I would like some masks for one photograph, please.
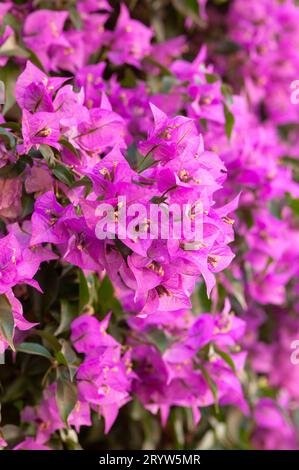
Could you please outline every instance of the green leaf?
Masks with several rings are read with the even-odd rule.
[[[82,22],[81,17],[74,4],[72,4],[68,6],[68,9],[71,21],[72,22],[74,27],[78,30],[82,29]]]
[[[162,78],[162,88],[161,90],[162,94],[168,94],[172,91],[170,90],[177,85],[178,85],[178,81],[176,77],[175,76],[165,75]],[[187,87],[187,83],[188,83],[187,81],[186,85]]]
[[[61,307],[60,322],[59,326],[55,332],[56,336],[69,330],[70,325],[72,321],[77,315],[77,311],[76,306],[71,304],[68,300],[64,299],[61,299]]]
[[[2,36],[5,30],[6,26],[10,25],[9,26],[16,31],[21,31],[22,27],[21,22],[17,20],[17,18],[11,13],[6,13],[4,17],[3,18],[0,30],[0,36]]]
[[[216,53],[223,55],[229,55],[237,52],[240,51],[241,47],[239,43],[233,41],[228,39],[226,39],[221,41],[220,41],[218,46],[216,50]]]
[[[212,84],[220,80],[220,79],[219,75],[211,73],[206,73],[205,76],[207,83]]]
[[[62,365],[67,366],[68,364],[67,365],[67,361],[66,359],[61,351],[58,351],[55,355],[55,357],[59,364]]]
[[[196,0],[172,0],[172,3],[175,9],[186,18],[190,18],[194,24],[200,28],[201,28],[205,27],[206,23],[203,19],[200,18],[199,14],[198,5]]]
[[[106,314],[111,310],[115,313],[120,313],[121,307],[119,301],[115,298],[114,293],[114,288],[108,276],[105,276],[101,283],[97,293],[98,299],[98,306],[102,314]]]
[[[167,338],[164,332],[165,331],[160,330],[157,328],[153,328],[147,335],[147,336],[152,344],[153,343],[161,353],[165,353],[167,346]]]
[[[70,414],[74,408],[77,402],[77,389],[76,385],[67,378],[67,374],[63,373],[64,372],[59,372],[59,376],[57,381],[56,398],[57,405],[63,422],[67,424],[67,420]]]
[[[61,345],[56,337],[47,331],[43,330],[31,329],[30,331],[30,335],[38,335],[50,344],[55,352],[59,351],[61,349]]]
[[[7,298],[3,293],[0,297],[0,334],[4,340],[6,340],[9,345],[14,352],[15,348],[13,343],[14,327],[14,319],[12,311],[12,307]]]
[[[232,132],[235,120],[234,116],[233,115],[226,104],[224,104],[225,125],[225,129],[226,133],[228,139],[230,139]]]
[[[165,76],[168,76],[172,77],[173,75],[173,73],[165,66],[152,57],[151,56],[147,56],[143,59],[145,60],[152,65],[156,67],[160,70],[161,74]]]
[[[16,139],[13,133],[12,133],[8,131],[2,127],[0,127],[0,136],[5,140],[7,144],[7,148],[11,149],[15,148],[16,144]]]
[[[31,215],[34,209],[34,199],[31,194],[22,193],[22,209],[21,218],[24,219],[29,215]]]
[[[290,204],[290,206],[293,211],[295,215],[299,216],[299,199],[293,199]]]
[[[215,351],[229,366],[235,373],[236,371],[236,370],[234,362],[229,354],[221,350],[217,347],[215,345],[213,346]]]
[[[59,138],[59,143],[63,146],[65,147],[73,154],[78,158],[80,158],[79,154],[76,148],[67,140],[63,138],[61,138],[60,140]]]
[[[219,408],[218,391],[217,385],[215,381],[211,378],[208,372],[203,365],[200,368],[207,383],[210,388],[214,398],[215,404],[215,409],[217,413],[219,412]]]
[[[80,268],[79,273],[79,311],[80,313],[89,302],[90,297],[89,293],[89,289],[88,285],[87,280],[82,270]]]
[[[126,68],[124,73],[124,77],[121,82],[121,86],[124,88],[135,88],[137,85],[137,83],[135,75],[131,69],[130,68]]]
[[[21,130],[21,126],[20,123],[14,122],[5,122],[0,124],[0,128],[7,128],[15,131],[19,131]]]
[[[91,192],[92,188],[92,183],[88,176],[85,175],[85,176],[76,181],[72,184],[71,188],[75,188],[77,187],[84,186],[85,188],[85,198]]]
[[[15,380],[6,386],[4,395],[1,398],[1,403],[4,404],[4,403],[13,402],[22,397],[27,390],[28,392],[28,378],[23,375],[19,375],[21,376],[16,376]]]
[[[280,203],[281,201],[273,199],[269,201],[268,205],[270,213],[279,220],[281,220],[282,219],[281,214],[281,207]]]
[[[80,362],[74,350],[69,342],[65,340],[61,340],[62,348],[61,352],[63,355],[67,365],[71,381],[73,382],[76,373]]]
[[[16,164],[9,164],[2,168],[0,168],[0,178],[11,179],[16,177],[22,174],[26,166],[25,160],[24,160],[20,158],[17,162]]]
[[[138,160],[142,157],[140,153],[138,151],[137,147],[135,143],[132,143],[128,148],[126,153],[126,157],[125,157],[131,168],[134,170],[137,168],[138,164]]]
[[[61,164],[56,164],[53,170],[52,169],[53,173],[58,180],[70,187],[72,186],[75,180],[74,181],[74,177],[70,169]]]
[[[206,133],[208,130],[208,124],[207,119],[203,118],[200,118],[199,120],[200,124]]]
[[[292,198],[290,194],[291,193],[287,193],[287,201],[295,216],[299,217],[299,198]]]
[[[228,104],[232,104],[233,100],[233,90],[231,86],[225,83],[222,83],[221,87],[221,91],[223,96],[226,100]]]
[[[32,49],[26,48],[29,54],[29,60],[35,65],[42,71],[45,73],[47,73],[42,63],[38,57]]]
[[[211,299],[208,298],[207,293],[206,287],[204,282],[202,282],[199,287],[198,295],[196,290],[195,292],[195,296],[197,293],[198,297],[199,307],[199,311],[204,312],[209,312],[211,308]],[[196,300],[194,303],[196,304]]]
[[[45,144],[41,144],[39,147],[39,150],[43,157],[46,161],[47,164],[50,168],[54,166],[55,164],[55,156],[53,151],[51,147]]]
[[[50,361],[53,359],[51,354],[45,347],[38,343],[25,342],[20,344],[16,348],[18,352],[20,352],[41,356],[46,358],[50,360]]]

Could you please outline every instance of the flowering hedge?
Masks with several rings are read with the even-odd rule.
[[[193,449],[198,448],[253,449],[299,449],[299,383],[299,238],[298,107],[290,97],[299,76],[299,7],[294,0],[221,1],[146,1],[110,2],[106,0],[14,1],[0,3],[0,74],[3,96],[0,122],[0,351],[3,363],[0,367],[0,449]],[[164,237],[153,223],[153,210],[167,215],[174,206],[184,215],[184,231],[177,237]],[[108,221],[98,209],[113,208]],[[200,222],[200,237],[193,237],[196,222]],[[137,205],[146,211],[138,218],[134,217]],[[176,221],[174,216],[168,220],[173,230]]]

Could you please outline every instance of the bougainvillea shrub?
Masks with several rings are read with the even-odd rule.
[[[80,0],[30,1],[14,0],[0,3],[0,398],[0,446],[3,450],[142,449],[299,449],[299,133],[299,6],[295,0],[212,1],[136,1]]]

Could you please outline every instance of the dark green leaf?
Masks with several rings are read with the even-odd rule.
[[[5,392],[1,399],[2,404],[14,401],[24,396],[25,391],[28,390],[28,382],[27,378],[23,376],[19,376],[5,388]]]
[[[233,115],[226,104],[224,104],[225,125],[225,129],[226,133],[228,139],[230,139],[232,132],[235,120],[234,116]]]
[[[13,134],[2,127],[0,127],[0,135],[5,141],[7,145],[7,148],[13,149],[15,147],[16,143],[16,139],[14,135],[15,134]]]
[[[126,154],[126,159],[132,169],[136,169],[138,165],[138,161],[142,156],[138,151],[137,147],[135,143],[132,143],[128,148]]]
[[[229,366],[235,373],[236,371],[235,365],[230,355],[227,353],[219,349],[218,347],[214,346],[214,348],[216,352]]]
[[[12,311],[12,307],[7,298],[3,293],[0,297],[0,333],[2,338],[7,341],[11,349],[15,351],[15,348],[13,343],[14,327],[14,319]]]
[[[26,164],[24,160],[19,159],[16,164],[9,164],[4,167],[0,168],[0,178],[11,179],[16,177],[23,173],[24,170],[26,166]]]
[[[121,82],[121,86],[124,88],[135,88],[137,85],[135,74],[133,72],[130,68],[126,68],[124,73],[124,77]]]
[[[39,150],[42,155],[46,161],[48,166],[52,168],[55,164],[55,156],[53,151],[51,147],[45,144],[41,144],[39,147]]]
[[[59,411],[63,422],[67,424],[67,420],[70,414],[74,408],[77,402],[77,389],[76,385],[69,380],[64,373],[60,373],[57,381],[56,400]]]
[[[217,413],[219,412],[219,408],[218,391],[217,385],[215,381],[211,378],[208,372],[204,367],[205,366],[201,366],[200,368],[207,383],[210,388],[214,398],[215,404],[215,409]]]
[[[81,178],[81,179],[76,181],[72,184],[71,188],[77,188],[75,187],[85,186],[86,190],[85,191],[85,197],[91,192],[92,188],[92,183],[89,177],[85,176]]]
[[[206,287],[204,282],[202,282],[199,287],[199,290],[197,294],[197,290],[194,295],[198,295],[199,307],[199,311],[204,312],[209,312],[211,308],[211,299],[208,298],[207,293]],[[196,304],[196,299],[194,302],[195,306]]]
[[[56,164],[52,171],[53,171],[53,173],[58,180],[70,187],[72,186],[75,180],[74,181],[74,177],[70,169],[61,164]]]
[[[60,365],[64,365],[67,366],[67,361],[62,352],[60,351],[58,351],[55,355],[56,360],[57,360]]]
[[[21,22],[17,20],[17,19],[12,13],[8,13],[3,17],[2,24],[0,30],[0,36],[2,36],[4,32],[7,25],[11,26],[15,31],[21,30],[22,29]]]
[[[186,18],[190,18],[194,24],[200,28],[204,28],[206,24],[204,20],[200,18],[199,14],[198,5],[196,0],[172,0],[172,3],[175,9]]]
[[[207,83],[212,84],[220,80],[220,77],[216,74],[210,73],[206,73],[205,75]]]
[[[77,10],[75,5],[73,4],[72,4],[68,6],[68,10],[69,12],[70,18],[75,28],[79,30],[82,29],[82,21],[79,13]]]
[[[295,216],[299,216],[299,198],[292,198],[290,194],[291,193],[287,193],[287,199],[289,206],[292,210]]]
[[[233,54],[239,51],[241,48],[240,44],[231,40],[225,39],[227,40],[222,40],[217,47],[216,52],[216,53],[224,55],[228,55]]]
[[[82,270],[80,268],[79,273],[79,311],[80,313],[89,302],[90,297],[89,293],[89,289],[88,285],[87,280]]]
[[[233,90],[231,86],[225,83],[222,83],[221,87],[221,91],[223,96],[226,100],[228,104],[232,104],[233,100]]]
[[[63,355],[65,359],[68,369],[70,376],[72,382],[74,378],[78,368],[80,362],[74,350],[69,342],[65,340],[61,340],[62,345],[62,349],[61,352]]]
[[[161,74],[165,76],[169,76],[172,77],[173,75],[173,74],[166,66],[162,64],[152,57],[150,56],[148,56],[143,59],[145,60],[152,65],[156,67],[160,70]]]
[[[100,309],[102,314],[107,314],[111,309],[114,313],[118,313],[121,311],[121,307],[119,301],[115,298],[114,293],[114,288],[108,276],[105,276],[101,283],[97,293],[98,295],[98,308]]]
[[[63,138],[62,137],[59,141],[60,144],[65,147],[73,154],[78,158],[79,158],[79,154],[76,148],[67,140]]]
[[[56,337],[50,333],[44,330],[40,330],[32,329],[30,330],[30,334],[39,336],[49,343],[52,347],[55,352],[59,351],[61,349],[61,345]]]
[[[19,131],[21,128],[21,127],[20,123],[14,122],[5,122],[0,124],[0,127],[5,128],[7,128],[15,131]]]
[[[55,335],[59,335],[64,332],[68,330],[70,325],[72,321],[76,316],[77,315],[77,311],[76,306],[71,304],[68,300],[64,299],[61,299],[61,309],[60,322],[59,326],[55,332]]]
[[[22,210],[21,217],[22,219],[26,217],[33,212],[34,208],[34,199],[32,196],[32,194],[29,194],[23,193],[21,201],[22,203]]]
[[[167,347],[167,338],[164,332],[164,331],[154,328],[146,335],[149,339],[157,348],[161,353],[164,353]]]
[[[42,356],[50,360],[52,360],[53,359],[51,354],[45,347],[38,343],[25,342],[20,344],[16,348],[18,352]]]

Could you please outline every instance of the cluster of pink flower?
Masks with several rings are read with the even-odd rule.
[[[83,426],[92,426],[92,416],[103,416],[108,434],[122,407],[134,398],[153,414],[159,413],[164,426],[172,407],[191,408],[195,427],[200,421],[202,408],[232,406],[241,411],[251,425],[249,444],[259,448],[298,448],[294,416],[299,406],[298,372],[290,361],[290,346],[298,331],[298,285],[293,280],[298,273],[299,235],[297,218],[299,191],[292,165],[295,134],[284,142],[276,126],[296,120],[299,111],[290,104],[286,87],[294,78],[298,59],[293,48],[288,48],[285,66],[281,67],[281,48],[290,41],[295,48],[299,40],[296,23],[299,12],[293,1],[262,0],[245,9],[234,0],[227,19],[232,39],[242,46],[235,63],[244,79],[244,89],[237,95],[222,81],[213,65],[207,65],[207,49],[203,45],[193,62],[183,58],[189,44],[184,36],[154,44],[154,31],[133,18],[123,3],[114,27],[107,26],[114,13],[107,0],[78,0],[76,10],[32,10],[32,4],[17,6],[8,1],[0,5],[1,34],[0,39],[1,65],[18,69],[12,102],[2,112],[0,128],[0,216],[1,222],[0,257],[0,352],[11,349],[43,356],[52,362],[44,377],[42,397],[34,406],[25,406],[20,413],[22,423],[31,423],[27,433],[8,445],[17,449],[54,449],[57,430],[64,443]],[[88,295],[77,303],[76,318],[62,326],[39,328],[40,318],[25,319],[29,288],[41,289],[37,274],[44,262],[52,262],[63,273],[73,269]],[[150,215],[154,205],[164,215],[174,204],[191,224],[179,237],[162,237],[149,217],[136,219],[133,214],[137,203]],[[96,230],[102,218],[97,209],[103,204],[113,208],[114,237],[99,238]],[[105,282],[121,306],[120,315],[109,302],[104,314],[97,310],[97,292]],[[201,236],[197,239],[191,228],[200,217]],[[133,211],[122,221],[122,200]],[[28,342],[32,330],[42,338],[41,343]],[[119,231],[130,223],[134,228],[134,236]],[[10,18],[18,18],[23,25],[18,32]],[[5,447],[5,425],[0,432],[0,446]],[[199,8],[206,20],[205,1],[199,1]],[[260,103],[266,107],[266,117],[260,118]]]
[[[226,19],[229,37],[240,45],[233,69],[242,76],[244,89],[255,115],[251,117],[245,115],[236,121],[235,131],[239,131],[232,143],[235,147],[234,156],[230,163],[224,158],[229,174],[233,175],[234,183],[243,184],[250,190],[243,194],[241,202],[249,211],[244,211],[239,229],[245,244],[242,259],[237,259],[235,274],[243,281],[247,304],[244,318],[247,324],[244,347],[249,351],[249,364],[258,376],[261,384],[262,398],[257,402],[254,417],[256,424],[252,442],[255,447],[267,449],[298,449],[298,431],[296,427],[296,415],[298,407],[298,395],[295,389],[298,384],[298,368],[290,359],[291,346],[298,336],[298,288],[296,278],[298,274],[298,225],[296,203],[298,199],[298,180],[295,169],[298,156],[298,134],[296,127],[298,120],[298,107],[291,103],[291,83],[297,78],[298,62],[298,28],[299,8],[295,1],[264,0],[260,2],[253,2],[245,8],[241,1],[235,0],[231,5]]]
[[[279,124],[287,124],[298,120],[298,107],[290,106],[291,84],[297,77],[299,63],[298,52],[299,42],[298,31],[299,11],[295,0],[286,0],[282,2],[275,0],[263,0],[259,2],[251,2],[246,9],[242,1],[235,0],[232,4],[227,20],[230,38],[240,45],[238,56],[241,66],[241,71],[249,98],[254,106],[264,105],[264,109],[270,120]]]
[[[178,311],[167,315],[168,324],[164,318],[164,331],[170,335],[176,330],[177,339],[162,352],[153,344],[148,344],[147,327],[138,328],[138,337],[130,333],[127,345],[123,346],[107,333],[110,315],[100,322],[94,316],[82,315],[73,322],[71,339],[77,352],[84,353],[85,357],[77,372],[78,399],[67,419],[67,424],[79,431],[81,426],[91,426],[91,410],[105,418],[105,432],[109,432],[122,406],[131,400],[132,395],[138,397],[145,408],[155,414],[160,411],[162,423],[166,423],[171,406],[191,407],[195,426],[200,420],[200,408],[217,404],[221,406],[232,404],[240,408],[244,413],[248,415],[248,405],[244,398],[241,384],[236,375],[243,370],[247,353],[239,351],[238,343],[244,334],[245,322],[230,313],[230,304],[226,303],[224,311],[219,315],[203,314],[197,319],[188,311]],[[22,421],[36,424],[36,439],[29,438],[17,445],[16,449],[45,449],[52,435],[57,431],[65,428],[55,396],[57,386],[54,382],[44,392],[42,402],[35,407],[25,407],[22,413]],[[233,366],[227,362],[226,355],[230,352]],[[211,389],[210,380],[217,388],[217,393]],[[132,329],[136,331],[133,319]],[[152,326],[156,324],[153,318]],[[156,327],[162,327],[159,322]]]

